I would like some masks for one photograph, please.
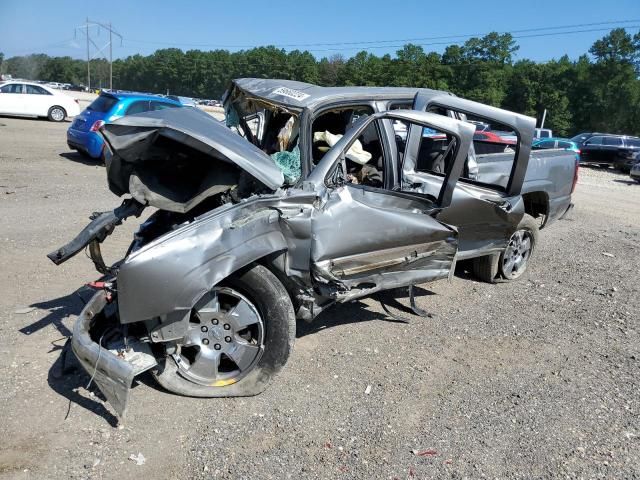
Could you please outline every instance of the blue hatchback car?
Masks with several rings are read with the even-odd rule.
[[[76,117],[67,131],[67,143],[70,148],[84,153],[93,158],[100,158],[102,154],[103,139],[97,132],[101,126],[123,116],[149,111],[180,107],[184,106],[180,102],[169,98],[148,94],[111,91],[102,91],[98,97],[83,111]]]

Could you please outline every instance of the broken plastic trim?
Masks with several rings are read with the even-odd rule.
[[[408,290],[409,297],[410,301],[410,308],[413,313],[418,316],[425,318],[432,318],[433,315],[417,306],[415,299],[414,285],[409,285]],[[385,303],[381,295],[378,295],[378,300],[381,306],[385,313],[398,322],[410,324],[410,320],[403,316],[395,314],[389,310],[388,306]]]
[[[82,366],[121,418],[125,418],[133,377],[157,365],[156,361],[148,344],[139,342],[130,343],[128,351],[115,353],[103,345],[96,343],[91,337],[89,332],[96,316],[104,309],[108,302],[108,296],[106,290],[99,290],[89,301],[80,314],[74,328],[71,346],[74,353]]]
[[[116,226],[122,223],[123,220],[134,214],[138,218],[146,206],[133,199],[127,199],[118,207],[110,212],[105,212],[94,214],[91,223],[84,228],[75,238],[65,245],[50,253],[47,256],[54,264],[59,265],[70,259],[92,242],[102,242],[107,236],[111,234]]]

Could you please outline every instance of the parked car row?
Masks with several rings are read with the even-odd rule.
[[[571,141],[575,142],[580,150],[580,159],[582,164],[594,164],[606,167],[612,166],[621,171],[629,173],[634,164],[639,160],[640,148],[640,138],[631,136],[602,133],[593,132],[595,133],[582,133],[572,138]]]
[[[532,148],[536,150],[549,149],[563,149],[570,150],[574,152],[579,155],[580,154],[580,150],[575,142],[564,138],[557,138],[551,137],[537,140],[532,143]]]
[[[220,101],[214,100],[197,100],[197,104],[199,105],[217,107],[221,107],[222,105]]]
[[[633,168],[640,160],[640,138],[632,136],[593,132],[594,133],[582,133],[572,138],[551,137],[552,131],[548,129],[542,129],[536,128],[532,149],[536,150],[551,149],[563,149],[572,151],[579,155],[580,163],[586,165],[598,165],[602,167],[613,167],[623,172],[630,173]],[[474,135],[474,141],[483,145],[476,149],[482,153],[492,153],[516,143],[516,138],[512,132],[505,132],[492,130],[490,125],[482,122],[472,121],[476,127],[476,131]],[[634,173],[639,169],[635,168]]]
[[[637,180],[640,167],[640,138],[632,136],[593,132],[579,134],[570,139],[566,138],[548,138],[535,141],[532,146],[533,149],[566,149],[576,152],[579,156],[581,165],[596,165],[607,168],[614,167],[623,172],[629,173],[632,178]]]

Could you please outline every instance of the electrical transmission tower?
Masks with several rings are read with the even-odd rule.
[[[104,50],[109,47],[109,88],[113,89],[113,72],[112,67],[113,35],[119,37],[121,47],[122,45],[123,37],[111,27],[111,23],[106,24],[101,22],[91,21],[87,18],[85,24],[77,27],[74,32],[74,38],[77,38],[78,32],[86,37],[87,69],[87,87],[91,90],[91,83],[90,60],[96,58],[100,55],[105,55]],[[109,33],[109,40],[101,47],[95,42],[92,36],[99,36],[101,28],[105,30]],[[94,48],[94,54],[91,53],[91,44]],[[95,33],[91,31],[95,28]]]

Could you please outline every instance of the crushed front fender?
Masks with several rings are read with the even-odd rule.
[[[125,418],[132,382],[135,376],[155,366],[157,363],[148,344],[133,339],[120,345],[111,343],[107,345],[103,344],[102,337],[96,342],[91,335],[91,331],[99,321],[106,321],[104,311],[108,303],[107,291],[101,290],[96,293],[87,304],[82,311],[74,326],[71,346],[74,353],[80,363],[121,418]]]

